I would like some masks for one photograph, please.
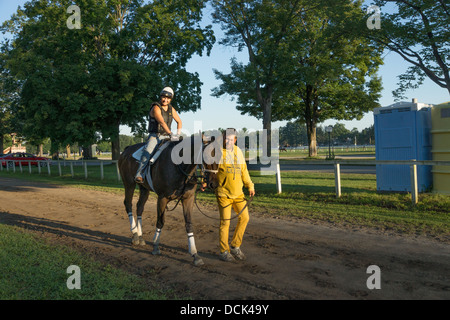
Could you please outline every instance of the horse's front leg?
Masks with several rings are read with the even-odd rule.
[[[189,254],[193,257],[194,261],[193,262],[195,266],[200,266],[204,264],[203,260],[201,258],[198,254],[195,243],[193,228],[191,217],[191,212],[193,207],[194,201],[194,196],[183,199],[183,212],[185,221],[185,225],[188,239],[188,250]]]
[[[135,245],[144,245],[146,244],[143,238],[142,225],[142,214],[144,210],[145,203],[147,202],[149,194],[149,190],[142,186],[140,186],[140,194],[139,199],[137,205],[137,224],[135,224],[135,232],[133,232],[132,244]]]
[[[156,229],[155,234],[153,240],[153,249],[152,253],[153,255],[157,255],[161,254],[159,247],[161,231],[164,225],[165,219],[165,212],[166,206],[168,202],[168,199],[163,197],[158,197],[157,204],[157,218]]]

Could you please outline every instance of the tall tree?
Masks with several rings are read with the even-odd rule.
[[[376,108],[381,89],[381,81],[376,75],[378,67],[382,62],[380,56],[383,47],[373,45],[360,33],[361,25],[365,25],[364,15],[360,1],[342,0],[332,1],[292,0],[242,1],[215,1],[215,21],[220,21],[227,35],[220,43],[228,45],[237,45],[238,49],[247,48],[250,62],[245,65],[232,59],[231,73],[226,75],[216,71],[217,77],[223,81],[220,87],[214,90],[214,95],[219,96],[227,93],[238,97],[238,109],[245,113],[262,118],[264,128],[270,129],[270,120],[289,120],[294,119],[306,123],[310,156],[317,155],[316,130],[317,124],[331,118],[348,120],[362,117],[363,113]]]
[[[280,81],[280,72],[289,65],[284,55],[285,40],[291,28],[297,22],[299,13],[305,10],[302,1],[291,1],[279,0],[275,1],[259,0],[213,0],[212,3],[215,10],[213,14],[214,21],[220,24],[225,33],[225,38],[220,41],[221,44],[235,46],[240,50],[247,49],[249,60],[247,65],[237,62],[234,58],[231,62],[231,74],[225,74],[215,69],[216,78],[222,80],[222,84],[213,90],[213,96],[228,94],[238,97],[238,108],[243,114],[247,113],[262,119],[263,129],[267,130],[267,148],[262,149],[270,156],[271,140],[272,104],[276,87]]]
[[[362,118],[363,114],[378,106],[381,89],[381,80],[377,75],[378,67],[382,64],[381,55],[383,47],[372,45],[360,31],[362,26],[366,27],[361,2],[342,0],[317,7],[309,13],[301,16],[301,23],[292,35],[290,52],[293,52],[289,69],[290,77],[286,77],[287,82],[284,87],[290,90],[279,94],[280,99],[274,104],[278,107],[273,112],[281,118],[290,119],[299,119],[306,124],[309,148],[309,156],[317,156],[316,126],[327,119],[348,120]]]
[[[119,158],[119,125],[128,125],[135,129],[144,125],[150,103],[157,98],[162,87],[168,85],[174,87],[177,93],[175,103],[180,111],[195,110],[200,107],[200,81],[197,73],[188,73],[185,68],[187,62],[193,54],[202,54],[206,48],[208,55],[215,39],[209,26],[202,28],[200,24],[204,1],[156,0],[146,4],[141,0],[77,0],[80,10],[81,28],[69,28],[66,20],[72,17],[65,11],[73,2],[68,0],[35,0],[28,3],[3,25],[3,29],[14,32],[14,40],[8,62],[11,72],[22,82],[21,99],[22,110],[20,114],[25,124],[24,131],[26,135],[37,135],[50,138],[63,146],[77,142],[81,144],[92,144],[97,138],[97,132],[101,133],[103,139],[111,139],[113,146],[113,159]]]
[[[280,140],[280,145],[288,145],[293,147],[306,145],[307,141],[306,126],[298,121],[293,122],[287,122],[286,126],[280,127],[279,131],[280,135],[279,142]]]
[[[381,8],[381,24],[379,29],[374,29],[367,33],[368,37],[399,55],[410,64],[406,72],[399,76],[398,88],[392,93],[398,98],[404,98],[404,93],[407,89],[420,87],[426,77],[437,85],[450,93],[450,75],[449,71],[450,57],[450,5],[448,1],[442,0],[376,0],[373,2]]]

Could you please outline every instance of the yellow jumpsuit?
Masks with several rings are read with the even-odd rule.
[[[246,204],[243,191],[244,186],[250,191],[254,191],[254,185],[250,178],[242,151],[236,146],[234,146],[234,151],[222,149],[222,159],[218,169],[218,179],[219,185],[216,190],[216,194],[219,210],[221,220],[219,229],[220,247],[220,252],[230,251],[228,242],[229,234],[230,220],[225,220],[231,218],[231,208],[238,214]],[[248,208],[244,208],[246,209],[239,215],[236,227],[231,242],[231,247],[239,247],[242,243],[244,233],[249,220]]]

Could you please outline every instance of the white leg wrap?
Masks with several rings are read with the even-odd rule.
[[[137,231],[136,227],[137,228],[134,217],[133,216],[132,212],[129,212],[128,215],[130,223],[131,231],[132,233],[136,233]]]
[[[142,236],[142,216],[138,216],[137,219],[137,230],[138,236]]]
[[[153,240],[153,244],[157,246],[158,245],[159,245],[160,240],[160,236],[161,230],[162,229],[156,228],[156,230]]]
[[[193,233],[189,233],[187,234],[188,238],[188,249],[190,254],[193,255],[197,253],[197,250],[195,244],[194,235]]]

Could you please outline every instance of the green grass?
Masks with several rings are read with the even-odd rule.
[[[29,233],[19,228],[0,224],[0,300],[96,300],[141,299],[156,300],[167,299],[171,296],[159,289],[152,283],[125,272],[110,265],[103,265],[67,247],[51,245]],[[66,282],[74,274],[71,272],[67,273],[67,268],[73,264],[80,268],[80,289],[69,289]]]

